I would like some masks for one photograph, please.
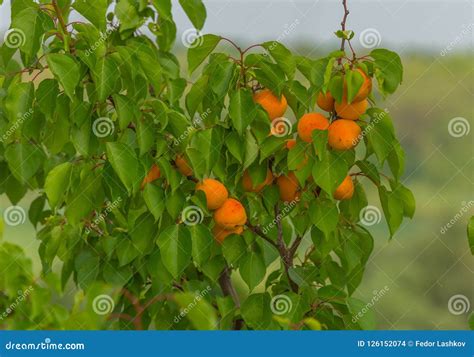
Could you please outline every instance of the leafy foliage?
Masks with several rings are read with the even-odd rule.
[[[361,222],[361,211],[368,205],[361,176],[376,185],[391,237],[396,233],[404,217],[413,217],[416,203],[410,191],[400,182],[404,167],[404,153],[396,137],[391,117],[369,97],[372,107],[358,119],[365,145],[342,152],[329,147],[327,131],[314,130],[311,144],[297,137],[294,149],[286,148],[298,125],[285,117],[288,129],[281,135],[263,106],[255,101],[255,93],[266,87],[279,98],[284,95],[296,119],[314,109],[316,96],[330,92],[338,103],[354,100],[363,86],[364,77],[357,69],[376,80],[383,96],[393,93],[402,81],[403,67],[397,54],[380,48],[368,55],[348,61],[342,49],[317,60],[293,55],[282,43],[271,41],[242,49],[230,40],[215,34],[206,34],[191,43],[186,61],[190,75],[203,67],[192,84],[182,74],[180,63],[170,50],[177,34],[169,0],[145,1],[119,0],[111,13],[111,1],[60,0],[47,4],[24,0],[20,11],[12,4],[12,28],[22,31],[26,40],[16,50],[4,44],[0,50],[0,135],[1,189],[14,205],[30,190],[39,195],[28,211],[30,220],[37,227],[44,281],[52,282],[58,295],[72,282],[80,290],[71,310],[52,304],[45,307],[50,291],[34,284],[30,264],[16,245],[0,244],[0,264],[7,265],[14,256],[19,266],[0,278],[0,307],[6,307],[19,289],[35,286],[25,313],[31,320],[19,318],[6,320],[8,328],[68,327],[73,320],[84,322],[83,328],[233,329],[346,329],[373,328],[375,323],[371,314],[353,322],[364,302],[351,297],[361,281],[374,241]],[[244,206],[247,218],[244,232],[233,232],[219,245],[213,238],[214,221],[204,193],[196,189],[196,182],[209,177],[217,178]],[[90,300],[107,289],[113,289],[115,315],[106,318],[90,310]],[[178,1],[196,29],[202,29],[207,14],[201,0]],[[294,200],[284,203],[274,182],[294,172],[299,188]],[[349,173],[355,182],[354,194],[347,200],[336,200],[335,192]],[[243,190],[241,178],[247,172],[255,187],[265,182],[261,190]],[[88,22],[67,23],[72,9],[80,13]],[[283,298],[289,308],[280,314],[274,299]],[[230,43],[239,56],[220,51],[223,43]],[[137,30],[146,23],[153,34],[151,39]],[[155,164],[161,173],[150,180],[149,171]],[[336,34],[347,42],[353,35],[351,31]],[[336,111],[330,110],[330,123],[339,120]],[[83,299],[88,300],[89,308],[81,309]],[[135,316],[125,320],[113,316]],[[386,166],[394,177],[384,174]],[[237,293],[234,284],[241,282]]]

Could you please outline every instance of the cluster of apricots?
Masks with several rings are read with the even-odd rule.
[[[213,216],[215,224],[213,230],[214,236],[217,242],[222,243],[225,238],[232,234],[241,234],[244,230],[244,226],[247,220],[247,215],[244,207],[237,199],[229,198],[228,189],[219,181],[208,177],[196,185],[196,190],[202,190],[206,196],[207,206],[208,209],[214,211]]]
[[[244,226],[247,220],[247,215],[244,206],[237,200],[233,198],[229,198],[228,189],[219,181],[211,178],[207,178],[197,184],[195,189],[204,192],[206,199],[208,209],[214,211],[213,216],[215,224],[213,230],[214,236],[217,242],[222,243],[225,238],[231,234],[242,234],[244,230]],[[193,172],[186,159],[182,156],[178,155],[175,160],[175,164],[179,172],[185,176],[192,176]],[[141,184],[142,189],[148,184],[160,178],[161,174],[159,167],[155,164],[153,164]]]
[[[313,130],[328,130],[328,144],[333,150],[343,151],[352,149],[358,144],[361,134],[361,129],[356,121],[366,112],[368,105],[367,98],[370,94],[372,89],[372,79],[361,69],[356,69],[363,77],[363,82],[352,102],[347,102],[347,85],[344,81],[342,102],[338,103],[329,91],[319,93],[316,101],[318,106],[325,111],[333,114],[335,119],[331,122],[325,115],[314,112],[305,114],[298,120],[297,127],[298,137],[303,141],[310,144],[313,140],[312,135]],[[254,101],[262,106],[267,113],[271,121],[283,116],[287,108],[287,100],[283,95],[279,98],[269,90],[265,89],[254,94]],[[290,172],[287,176],[278,176],[276,180],[279,187],[281,199],[287,202],[299,198],[300,188],[294,172]],[[350,175],[348,175],[334,192],[334,198],[341,200],[351,199],[354,192],[354,185]],[[271,173],[270,171],[266,181],[254,188],[248,174],[244,174],[243,185],[246,191],[258,192],[270,182]],[[287,140],[286,148],[290,151],[296,144],[296,139]],[[297,168],[299,171],[307,162],[309,158],[305,157]]]

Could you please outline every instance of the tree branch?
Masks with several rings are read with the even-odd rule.
[[[226,296],[231,296],[237,309],[241,308],[240,307],[240,300],[238,295],[233,285],[232,284],[229,267],[226,267],[222,272],[219,278],[219,283],[225,297]],[[243,320],[237,318],[234,322],[233,330],[240,330],[243,325]]]
[[[249,222],[251,221],[247,221],[246,226],[253,232],[265,240],[274,247],[278,250],[279,250],[279,248],[277,244],[262,232],[262,231],[259,226],[254,226]]]

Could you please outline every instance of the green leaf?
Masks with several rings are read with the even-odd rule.
[[[211,34],[206,34],[196,39],[191,46],[188,51],[187,57],[188,61],[188,68],[191,75],[196,69],[208,56],[215,48],[220,41],[222,37]]]
[[[248,297],[242,304],[241,309],[241,314],[247,325],[255,329],[265,329],[271,323],[272,315],[270,308],[271,301],[269,293],[263,293],[261,294],[253,294]]]
[[[164,266],[171,274],[175,279],[179,278],[181,274],[191,262],[192,250],[192,242],[190,234],[186,226],[180,225],[172,225],[161,232],[158,238],[157,243],[159,247]]]
[[[399,142],[396,140],[394,140],[392,150],[388,153],[387,161],[392,172],[396,180],[400,179],[404,172],[405,166],[405,153]]]
[[[240,135],[244,135],[243,134],[245,130],[251,123],[255,118],[257,112],[257,108],[252,98],[252,95],[250,91],[246,89],[239,89],[239,90],[231,94],[229,108],[229,115],[235,128]]]
[[[469,221],[467,228],[467,233],[469,245],[470,250],[472,255],[474,255],[474,216],[472,216]]]
[[[120,30],[121,32],[138,28],[141,24],[141,20],[136,7],[135,6],[136,2],[132,0],[120,0],[115,7],[115,11],[116,15],[120,22]]]
[[[224,256],[226,260],[229,264],[236,265],[242,257],[244,257],[247,250],[247,246],[244,239],[241,235],[233,234],[227,237],[222,244],[222,251]]]
[[[325,234],[326,237],[328,237],[330,233],[334,231],[337,225],[339,218],[339,214],[337,206],[335,202],[330,200],[318,198],[310,203],[309,213],[312,223]]]
[[[36,100],[41,111],[46,117],[51,118],[54,112],[55,108],[56,102],[59,92],[58,82],[54,79],[44,79],[39,85],[36,91]]]
[[[403,78],[403,68],[401,60],[397,53],[384,49],[374,49],[369,55],[375,60],[374,62],[375,76],[378,82],[380,91],[384,94],[393,94],[401,83]]]
[[[262,256],[254,252],[250,252],[250,253],[244,256],[240,262],[239,271],[242,278],[245,282],[251,291],[261,282],[265,276],[266,272],[266,267],[264,262]]]
[[[72,5],[73,8],[82,15],[94,25],[97,29],[102,30],[106,30],[106,13],[108,6],[108,0],[95,0],[91,2],[87,0],[76,0]]]
[[[356,96],[364,81],[364,77],[362,75],[359,71],[355,71],[349,70],[345,72],[344,81],[346,86],[347,100],[348,103],[352,103],[353,100],[355,96]]]
[[[356,320],[358,325],[365,330],[374,330],[376,326],[376,322],[375,315],[371,308],[367,307],[366,303],[358,299],[350,297],[346,299],[347,305],[352,316],[351,317],[352,320]]]
[[[179,2],[188,17],[195,28],[199,30],[203,28],[206,17],[206,9],[204,5],[201,0],[179,0]]]
[[[131,122],[136,122],[141,115],[140,111],[136,103],[133,99],[121,94],[115,94],[112,96],[115,105],[119,121],[119,125],[121,130],[125,129]]]
[[[148,208],[154,217],[156,221],[161,217],[165,209],[165,196],[164,191],[162,188],[152,184],[147,184],[143,190],[143,194],[145,202]]]
[[[403,212],[405,217],[413,218],[415,211],[416,207],[415,198],[412,192],[406,187],[400,183],[390,180],[390,185],[392,189],[394,195],[398,197],[398,199],[402,202],[403,208]]]
[[[192,253],[193,259],[198,266],[203,266],[210,259],[211,255],[211,249],[215,243],[211,232],[208,227],[202,224],[198,224],[189,227],[189,231],[191,235],[192,243]]]
[[[34,87],[32,82],[28,83],[19,83],[8,88],[8,93],[5,99],[4,103],[6,111],[8,115],[9,122],[13,124],[18,120],[20,120],[27,113],[32,113],[32,104],[34,96]]]
[[[97,96],[98,101],[104,102],[110,94],[114,92],[117,86],[117,81],[120,77],[120,73],[117,65],[111,56],[107,56],[99,59],[97,62],[93,72],[93,78],[95,83]]]
[[[391,118],[386,111],[376,108],[371,108],[367,110],[367,114],[372,118],[369,124],[364,130],[367,139],[375,153],[380,163],[382,164],[393,149],[395,140],[394,130]]]
[[[63,197],[69,186],[70,182],[72,167],[72,163],[66,162],[55,167],[49,172],[45,182],[45,192],[48,198],[51,207],[54,208],[62,201]]]
[[[364,161],[358,160],[360,161],[356,161],[355,165],[356,165],[360,168],[362,173],[366,175],[373,181],[378,185],[380,184],[380,175],[375,165],[369,161],[365,160]]]
[[[40,48],[44,33],[53,28],[53,23],[50,17],[45,12],[41,11],[36,7],[29,7],[24,9],[14,16],[12,16],[12,21],[11,26],[12,32],[5,39],[7,42],[9,38],[13,39],[15,35],[20,35],[21,39],[20,51],[27,55],[27,64],[29,64]]]
[[[71,100],[74,100],[75,89],[79,83],[81,76],[80,70],[80,66],[72,56],[64,54],[51,53],[46,56],[47,61],[49,68],[63,88],[65,92]]]
[[[403,203],[400,199],[397,194],[394,193],[387,190],[384,186],[379,186],[379,194],[380,200],[389,229],[390,233],[390,236],[393,236],[401,224],[403,219],[404,209]]]
[[[348,171],[347,164],[343,157],[334,152],[329,151],[321,161],[317,163],[313,166],[312,173],[315,183],[328,193],[331,197],[336,189],[342,182],[346,176]]]
[[[116,142],[108,142],[106,145],[107,157],[113,168],[122,182],[130,193],[137,190],[142,177],[141,169],[135,153],[127,144]]]
[[[280,43],[276,41],[269,41],[262,44],[262,45],[270,54],[275,60],[279,66],[280,66],[287,76],[289,80],[293,79],[295,73],[296,67],[296,62],[291,52],[285,46]]]
[[[194,295],[190,293],[185,293],[175,294],[174,298],[178,304],[182,307],[179,317],[185,317],[190,320],[195,329],[200,330],[215,330],[218,326],[217,314],[214,308],[206,301],[205,297],[209,292],[210,286]]]
[[[25,143],[15,143],[8,146],[5,150],[4,156],[14,177],[22,183],[26,183],[32,176],[34,176],[41,166],[44,159],[44,153],[38,147]]]

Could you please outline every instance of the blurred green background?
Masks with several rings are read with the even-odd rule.
[[[384,220],[369,228],[375,237],[376,246],[367,267],[362,285],[354,295],[365,301],[370,301],[376,290],[389,289],[372,307],[376,313],[379,329],[468,329],[468,313],[454,315],[448,308],[449,299],[458,294],[464,295],[472,307],[474,303],[474,259],[470,253],[466,236],[466,225],[474,210],[469,204],[473,199],[474,159],[473,97],[474,91],[474,58],[472,52],[472,36],[467,50],[470,33],[462,36],[462,46],[457,43],[453,51],[442,52],[459,35],[462,27],[446,26],[441,29],[435,18],[448,14],[446,23],[459,25],[460,18],[446,12],[451,1],[438,2],[426,1],[421,4],[411,1],[396,14],[396,2],[369,1],[364,5],[392,6],[392,17],[377,17],[376,26],[388,40],[398,39],[394,46],[384,43],[381,47],[393,48],[401,53],[405,69],[404,82],[398,92],[380,105],[390,111],[399,137],[407,155],[404,183],[414,192],[417,202],[417,210],[413,221],[405,221],[399,232],[390,240]],[[299,18],[300,26],[280,40],[300,54],[318,57],[324,46],[330,45],[332,51],[337,45],[336,39],[310,42],[300,36],[298,31],[313,26],[329,36],[338,25],[340,12],[336,6],[330,13],[332,28],[307,21],[307,14]],[[262,16],[260,9],[253,18],[245,17],[245,26],[232,28],[245,42],[256,41],[253,36],[256,32],[262,37],[259,27],[274,35],[266,39],[277,39],[285,25],[293,23],[291,13],[288,20],[279,20],[274,17]],[[37,249],[39,245],[32,227],[26,223],[15,227],[4,226],[4,239],[22,245],[34,262],[35,269],[39,272],[40,264]],[[219,10],[225,2],[213,2],[208,9],[210,26],[206,26],[207,32],[233,33],[228,27],[231,17],[225,17]],[[459,117],[467,119],[466,135],[454,138],[448,130],[450,121]],[[369,17],[358,8],[359,2],[354,2],[351,15],[356,31],[364,28],[363,20]],[[422,17],[413,15],[416,9],[435,11],[430,4],[438,6],[435,15]],[[470,31],[472,31],[472,8],[467,3],[467,8],[458,12],[470,20]],[[370,204],[380,207],[376,192],[369,190]],[[233,1],[234,9],[250,8],[250,2]],[[0,213],[10,205],[5,195],[0,195]],[[27,210],[34,195],[30,194],[18,204]],[[457,215],[461,217],[443,234],[441,229]],[[181,33],[190,24],[177,22]],[[274,9],[279,15],[285,11],[282,7]],[[462,213],[462,207],[470,206],[467,213]],[[436,26],[435,33],[429,38],[430,30]],[[184,57],[184,47],[177,49]],[[7,16],[5,2],[2,15]],[[403,18],[405,23],[401,26],[398,19]],[[235,15],[244,18],[244,12]],[[382,7],[380,14],[388,10]],[[322,46],[315,49],[315,43]]]

